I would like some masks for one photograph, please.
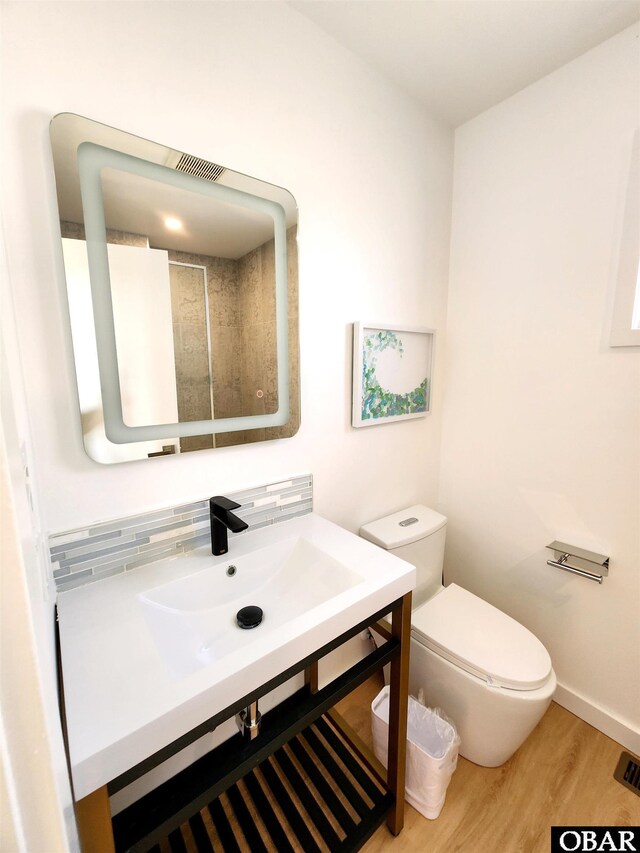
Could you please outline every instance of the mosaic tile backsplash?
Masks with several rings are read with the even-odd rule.
[[[103,523],[72,531],[51,535],[48,542],[53,580],[58,591],[64,591],[192,550],[210,542],[209,498],[198,501]],[[226,496],[242,505],[235,513],[255,529],[312,512],[312,474],[236,492],[227,492]]]

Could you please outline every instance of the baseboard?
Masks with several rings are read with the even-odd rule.
[[[637,755],[640,755],[640,732],[627,721],[623,720],[597,705],[572,689],[558,683],[554,697],[554,701],[589,724]]]

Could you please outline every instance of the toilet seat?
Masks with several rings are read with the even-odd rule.
[[[548,680],[552,672],[551,660],[545,647],[529,630],[500,610],[455,584],[450,584],[412,613],[412,638],[440,656],[464,670],[484,680],[490,686],[522,691],[532,690],[542,687]]]

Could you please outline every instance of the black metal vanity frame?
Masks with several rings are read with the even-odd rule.
[[[158,843],[167,838],[172,850],[186,850],[178,828],[187,821],[199,850],[213,850],[199,813],[207,806],[225,850],[239,849],[218,797],[225,792],[252,851],[266,848],[236,784],[243,779],[266,829],[279,850],[293,849],[285,836],[272,804],[257,785],[253,769],[259,768],[289,826],[307,853],[320,849],[268,759],[273,755],[280,773],[284,775],[310,817],[318,835],[332,851],[357,851],[385,818],[391,833],[398,834],[403,828],[411,593],[407,593],[216,714],[75,804],[83,853],[159,850]],[[236,734],[111,819],[107,798],[188,746],[251,703],[304,670],[306,686],[263,716],[260,736],[249,741]],[[332,707],[386,664],[391,663],[388,768],[387,772]],[[317,689],[317,661],[369,626],[385,636],[386,642],[322,689]],[[306,775],[323,797],[345,836],[340,838],[283,747],[287,744]],[[335,780],[352,809],[350,815],[315,764],[322,760],[329,776]],[[377,624],[391,610],[391,632]],[[313,750],[313,760],[301,744],[300,735]],[[357,784],[348,781],[339,761]]]

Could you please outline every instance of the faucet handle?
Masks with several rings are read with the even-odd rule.
[[[224,510],[232,510],[236,509],[241,508],[241,504],[238,503],[224,496],[216,496],[211,498],[210,499],[210,508],[217,507]]]

